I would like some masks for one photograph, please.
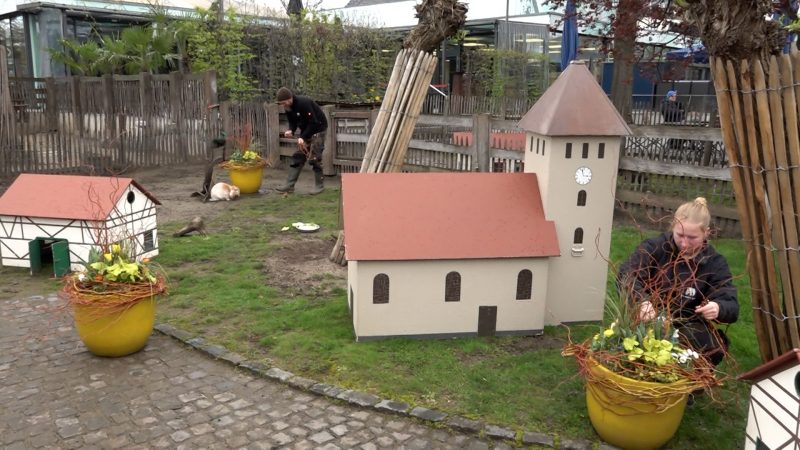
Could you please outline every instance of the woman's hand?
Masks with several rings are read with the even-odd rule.
[[[640,303],[639,312],[639,316],[640,320],[645,321],[649,321],[655,319],[656,315],[656,312],[651,302],[649,301],[645,301]]]
[[[718,318],[719,314],[719,304],[715,302],[711,301],[701,306],[699,306],[695,309],[695,314],[702,316],[706,320],[714,320]]]

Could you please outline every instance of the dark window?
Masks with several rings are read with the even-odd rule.
[[[451,272],[446,275],[445,292],[445,302],[456,302],[460,301],[461,281],[461,275],[457,272]]]
[[[545,155],[545,151],[546,143],[548,141],[543,140],[542,143],[542,153],[543,157]]]
[[[353,291],[352,286],[350,286],[349,293],[349,303],[348,301],[349,310],[352,314],[353,304]]]
[[[795,390],[798,395],[800,395],[800,372],[798,372],[795,377]]]
[[[582,228],[576,228],[574,234],[574,244],[582,244],[583,242],[583,235],[584,233]]]
[[[771,450],[759,437],[756,441],[756,450]]]
[[[566,159],[570,159],[572,154],[572,143],[567,143],[566,146],[566,150],[565,157]]]
[[[583,159],[587,159],[589,155],[589,144],[587,143],[583,143],[582,148],[582,157]]]
[[[532,298],[532,273],[529,269],[525,269],[519,272],[517,280],[516,297],[517,300],[528,300]]]
[[[146,252],[151,251],[155,249],[154,234],[154,230],[148,230],[143,233],[143,250]]]
[[[577,201],[577,206],[585,206],[586,204],[586,199],[587,195],[585,190],[580,190],[578,194]]]
[[[533,152],[533,143],[534,139],[532,135],[530,138],[530,148],[529,146],[530,150],[529,151]]]
[[[537,139],[536,142],[536,154],[539,154],[540,150],[541,139]]]
[[[603,159],[604,157],[605,147],[605,143],[600,143],[598,149],[598,159]]]
[[[384,304],[389,302],[389,279],[388,275],[384,274],[379,274],[374,277],[373,284],[373,303],[378,304]]]
[[[126,199],[129,204],[131,204],[135,201],[136,197],[133,191],[129,191],[127,195]]]

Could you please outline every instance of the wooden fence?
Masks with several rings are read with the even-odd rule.
[[[217,106],[214,73],[195,75],[150,75],[89,78],[37,79],[11,78],[6,96],[0,83],[0,126],[10,131],[0,137],[0,177],[22,172],[97,173],[120,172],[129,168],[207,160],[215,156],[212,141],[224,131],[229,138],[241,132],[245,124],[251,125],[254,145],[274,164],[295,152],[295,140],[282,138],[279,133],[286,128],[277,104],[223,102]],[[715,224],[722,235],[737,235],[739,231],[727,160],[719,129],[686,125],[671,126],[659,125],[631,125],[635,134],[625,140],[618,178],[617,195],[619,209],[641,221],[667,217],[678,203],[696,196],[707,196],[716,215]],[[407,153],[404,171],[472,171],[523,172],[524,133],[516,127],[517,120],[497,118],[487,114],[457,115],[423,115],[418,120]],[[358,171],[377,110],[345,110],[324,106],[330,124],[322,166],[326,175]],[[233,149],[230,139],[224,153],[229,156]]]
[[[210,124],[209,105],[216,103],[215,75],[211,72],[187,75],[175,72],[169,75],[152,75],[56,78],[12,78],[7,82],[8,98],[13,105],[14,131],[8,145],[0,147],[3,163],[0,167],[0,176],[24,172],[95,172],[99,173],[118,172],[133,167],[180,163],[191,157],[206,157],[211,149],[210,140],[214,131]]]

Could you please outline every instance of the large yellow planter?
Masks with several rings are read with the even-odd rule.
[[[148,297],[121,311],[114,311],[110,312],[105,308],[89,305],[73,304],[75,324],[79,337],[91,353],[100,356],[115,357],[124,356],[141,350],[146,344],[148,339],[152,332],[155,319],[155,297]]]
[[[587,378],[586,397],[589,416],[592,424],[600,437],[608,443],[625,450],[646,450],[659,448],[669,441],[678,429],[683,416],[688,396],[688,393],[675,393],[686,390],[681,388],[682,380],[671,385],[640,381],[621,376],[598,364],[591,361],[589,369],[591,376]]]
[[[250,168],[229,168],[231,183],[236,186],[239,187],[241,194],[257,193],[261,186],[263,177],[263,167],[254,167]]]

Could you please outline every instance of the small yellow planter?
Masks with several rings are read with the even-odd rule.
[[[589,369],[592,376],[587,379],[586,396],[588,413],[592,424],[600,437],[606,442],[625,450],[647,450],[660,448],[672,438],[679,426],[683,416],[688,397],[687,393],[679,393],[681,381],[671,384],[667,384],[639,381],[618,375],[600,364],[593,362]]]
[[[230,168],[229,171],[231,182],[235,186],[239,187],[241,194],[257,193],[261,186],[263,177],[263,167],[253,167],[251,168]]]
[[[79,337],[90,352],[98,356],[115,357],[124,356],[141,350],[146,344],[148,339],[152,332],[155,319],[155,297],[149,297],[138,302],[124,310],[110,312],[101,307],[77,304],[73,305],[75,324]]]

